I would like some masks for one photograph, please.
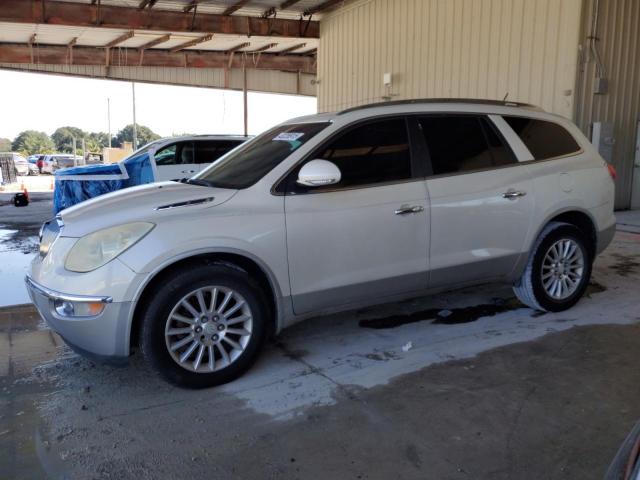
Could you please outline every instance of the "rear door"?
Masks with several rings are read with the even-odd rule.
[[[194,153],[194,145],[192,141],[178,142],[164,146],[154,153],[154,157],[157,169],[157,176],[156,181],[164,181],[191,177],[200,170],[195,162]]]
[[[430,287],[436,287],[502,278],[511,272],[522,254],[532,218],[534,201],[532,183],[525,165],[520,163],[492,121],[484,115],[442,114],[417,117],[418,127],[426,143],[430,166],[426,184],[431,204]]]

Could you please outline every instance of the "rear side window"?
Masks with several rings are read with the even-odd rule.
[[[411,178],[411,157],[406,122],[404,118],[372,122],[350,129],[321,148],[320,152],[315,157],[333,162],[341,171],[341,181],[337,184],[326,187],[332,189],[389,182]],[[320,191],[322,188],[314,188],[313,191]]]
[[[458,173],[497,167],[517,163],[510,150],[496,133],[485,118],[469,115],[434,115],[425,117],[419,119],[420,128],[425,139],[431,160],[434,175]]]
[[[580,151],[580,147],[572,135],[563,127],[556,123],[523,117],[507,116],[503,116],[504,119],[520,138],[531,153],[535,160],[542,160],[572,154]]]
[[[231,140],[204,140],[195,142],[195,163],[200,164],[208,164],[213,162],[243,142],[239,141]]]

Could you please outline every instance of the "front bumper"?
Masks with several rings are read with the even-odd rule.
[[[131,308],[131,302],[113,302],[113,298],[106,296],[95,296],[73,295],[62,293],[46,288],[27,276],[25,280],[30,297],[41,316],[55,332],[59,334],[69,346],[83,355],[102,360],[119,362],[126,359],[129,354],[128,331],[128,321]],[[75,302],[99,302],[104,304],[104,309],[99,315],[83,317],[62,316],[57,312],[54,305],[56,300]]]

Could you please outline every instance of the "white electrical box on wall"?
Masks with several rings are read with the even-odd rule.
[[[383,85],[386,87],[390,87],[392,84],[392,73],[384,73],[383,76]]]

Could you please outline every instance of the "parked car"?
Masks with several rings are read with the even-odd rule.
[[[38,158],[36,164],[39,170],[39,173],[44,173],[53,174],[56,168],[57,164],[57,157],[62,156],[66,157],[70,157],[72,155],[60,154],[47,154]]]
[[[91,198],[125,188],[137,185],[192,176],[247,140],[245,136],[203,135],[162,139],[148,144],[117,164],[101,164],[81,166],[57,171],[54,190],[54,209],[56,213],[64,209]]]
[[[28,162],[28,160],[23,157],[18,157],[20,158],[14,159],[15,166],[16,164],[16,169],[19,175],[38,175],[39,171],[36,165]]]
[[[426,293],[491,282],[508,283],[525,305],[540,311],[563,311],[578,302],[588,285],[594,258],[609,245],[615,232],[613,171],[579,130],[568,120],[525,105],[498,102],[438,100],[378,104],[291,120],[258,136],[188,180],[135,187],[93,199],[66,210],[42,227],[40,254],[33,262],[26,282],[41,316],[71,345],[88,355],[122,360],[138,345],[150,365],[169,382],[188,387],[206,387],[234,380],[252,365],[267,335],[310,316],[419,296]]]
[[[67,155],[59,155],[53,156],[53,173],[59,170],[73,167],[83,164],[83,157],[80,155],[76,155],[71,154]]]
[[[0,154],[0,158],[4,159],[10,163],[13,163],[16,175],[24,176],[33,174],[28,162],[23,156],[17,153],[13,152],[5,152]],[[37,171],[37,167],[35,170]]]
[[[35,165],[37,162],[38,158],[42,156],[41,154],[34,154],[27,157],[28,162]]]

